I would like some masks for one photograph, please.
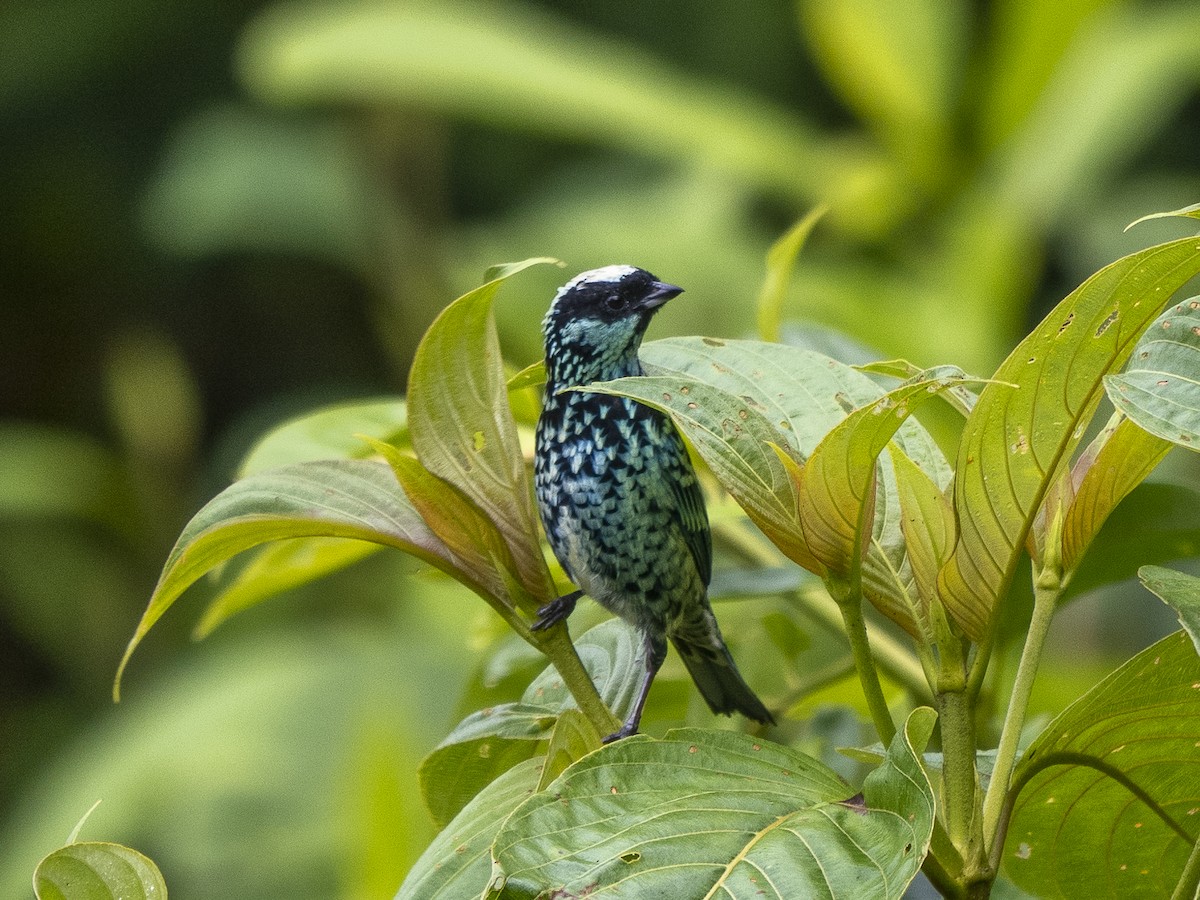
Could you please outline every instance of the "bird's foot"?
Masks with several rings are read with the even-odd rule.
[[[530,626],[532,631],[540,631],[548,629],[558,623],[565,620],[571,615],[582,592],[578,590],[553,600],[538,610],[538,619]]]
[[[606,745],[638,733],[638,723],[634,723],[626,722],[621,728],[603,738],[601,743]]]

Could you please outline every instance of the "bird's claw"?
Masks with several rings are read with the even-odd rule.
[[[582,591],[576,591],[570,594],[557,598],[538,609],[538,618],[530,627],[532,631],[541,631],[546,630],[569,617],[573,611]]]

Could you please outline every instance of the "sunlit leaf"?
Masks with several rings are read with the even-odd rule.
[[[417,347],[409,380],[409,424],[413,445],[423,467],[460,490],[478,506],[501,533],[512,555],[520,584],[534,598],[533,607],[557,595],[540,547],[532,492],[513,417],[507,401],[506,381],[491,305],[503,280],[531,265],[552,260],[534,259],[504,267],[497,277],[455,301],[438,316]]]
[[[1125,371],[1105,377],[1105,387],[1114,405],[1142,428],[1160,438],[1194,450],[1200,450],[1200,298],[1193,298],[1175,306],[1157,319],[1138,343]]]
[[[933,712],[921,708],[892,744],[886,763],[869,776],[860,797],[821,763],[794,750],[739,734],[699,729],[672,730],[661,742],[634,736],[588,755],[510,815],[494,842],[493,857],[505,876],[504,897],[522,898],[615,888],[635,896],[703,897],[717,893],[782,898],[835,895],[899,898],[919,868],[927,850],[933,821],[933,795],[918,758],[932,730]]]
[[[861,222],[891,217],[898,206],[889,163],[857,141],[827,141],[794,114],[743,92],[706,85],[630,46],[528,9],[456,0],[452,3],[391,4],[366,2],[330,9],[308,6],[276,8],[255,23],[241,49],[240,72],[255,94],[278,103],[339,103],[419,109],[620,147],[637,153],[717,167],[784,190],[807,201],[826,200],[847,220]],[[679,134],[704,135],[704,140],[678,140]]]
[[[1064,573],[1073,573],[1099,530],[1113,510],[1161,461],[1170,448],[1169,443],[1146,432],[1118,413],[1080,456],[1070,474],[1073,496],[1066,510],[1062,528],[1061,562]]]
[[[232,616],[278,594],[341,570],[379,551],[382,546],[358,540],[322,537],[277,540],[258,549],[251,560],[228,584],[224,585],[206,608],[194,631],[196,638],[205,637]]]
[[[397,445],[406,443],[407,412],[404,400],[399,398],[381,398],[324,407],[289,420],[269,431],[256,442],[241,464],[238,477],[242,478],[278,466],[321,459],[364,458],[374,451],[361,439],[363,435]]]
[[[385,457],[412,505],[428,527],[442,540],[478,584],[484,585],[497,602],[529,600],[521,596],[510,597],[508,573],[515,574],[515,565],[508,547],[499,531],[472,500],[455,486],[431,473],[415,458],[381,442],[373,442],[373,446]]]
[[[767,272],[758,300],[758,335],[765,341],[780,341],[784,301],[796,259],[816,224],[827,211],[827,206],[818,206],[793,225],[789,230],[772,245],[767,255]]]
[[[1140,223],[1156,219],[1174,217],[1187,217],[1200,219],[1200,202],[1178,209],[1170,211],[1154,213],[1143,216],[1130,223],[1126,228],[1127,231]]]
[[[853,578],[861,566],[873,525],[878,458],[898,429],[918,405],[959,382],[956,370],[940,371],[926,372],[921,380],[898,387],[872,403],[858,409],[833,428],[814,451],[805,465],[799,491],[799,514],[809,550],[832,573],[842,578]],[[910,593],[902,589],[872,598],[881,611],[914,635],[920,635],[920,611]]]
[[[1136,655],[1066,709],[1038,737],[1023,756],[1015,773],[1014,789],[1019,789],[1004,849],[1003,864],[1017,885],[1041,898],[1074,898],[1087,896],[1158,898],[1170,896],[1200,831],[1200,691],[1200,659],[1187,634],[1179,631]]]
[[[396,900],[458,900],[481,895],[491,878],[492,866],[490,849],[494,838],[510,813],[535,792],[544,760],[539,757],[520,762],[498,777],[475,796],[434,840],[409,872],[396,896]]]
[[[942,598],[950,614],[973,640],[981,640],[989,632],[995,606],[1007,593],[1029,529],[1048,486],[1071,455],[1100,398],[1101,376],[1123,365],[1139,335],[1178,288],[1200,270],[1200,242],[1191,238],[1161,245],[1127,256],[1096,273],[1062,302],[1016,348],[983,391],[964,428],[956,470],[954,500],[960,526],[960,541],[939,579]]]
[[[73,843],[50,854],[41,861],[35,871],[33,880],[35,895],[40,900],[167,900],[166,883],[153,861],[137,851],[114,843],[96,842]]]
[[[895,472],[901,508],[901,524],[918,597],[925,600],[936,596],[937,575],[954,547],[957,530],[952,504],[941,489],[903,453],[891,453],[891,461]]]
[[[215,567],[243,551],[270,541],[304,537],[340,537],[367,541],[404,550],[452,574],[483,595],[484,589],[458,570],[458,562],[445,544],[430,531],[397,485],[394,474],[385,463],[367,460],[345,460],[302,463],[264,472],[234,483],[202,508],[186,526],[168,558],[154,592],[121,661],[114,684],[114,697],[118,697],[122,673],[136,647],[154,624],[192,583]]]
[[[1138,571],[1138,575],[1144,586],[1170,606],[1179,618],[1181,624],[1192,640],[1198,653],[1200,650],[1200,578],[1177,571],[1156,566],[1143,566]]]

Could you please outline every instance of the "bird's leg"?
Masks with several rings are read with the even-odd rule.
[[[603,743],[607,744],[637,733],[645,704],[654,678],[665,660],[667,652],[667,643],[664,636],[643,632],[644,640],[646,670],[631,712],[619,730],[603,738]]]
[[[538,618],[530,627],[532,631],[540,631],[545,630],[562,621],[566,620],[573,611],[578,600],[583,594],[583,590],[577,590],[571,593],[558,598],[541,607],[538,611]]]

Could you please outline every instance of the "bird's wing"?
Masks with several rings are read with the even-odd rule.
[[[678,512],[682,531],[703,582],[706,586],[710,582],[712,569],[712,553],[711,536],[704,498],[697,478],[692,467],[682,440],[675,434],[675,439],[679,445],[679,471],[668,479]]]

